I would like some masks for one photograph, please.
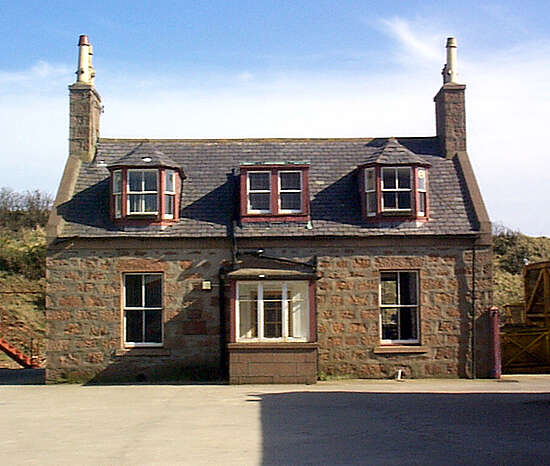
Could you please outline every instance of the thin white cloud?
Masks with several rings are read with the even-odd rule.
[[[12,87],[17,85],[21,85],[30,83],[34,83],[38,85],[43,84],[48,81],[50,82],[53,80],[57,81],[61,78],[66,78],[71,73],[71,69],[67,65],[59,64],[52,64],[45,61],[39,61],[27,70],[17,71],[10,71],[0,70],[0,85],[4,86],[8,85]]]

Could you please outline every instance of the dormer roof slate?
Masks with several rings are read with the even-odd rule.
[[[164,153],[154,144],[147,141],[139,142],[126,154],[109,164],[108,167],[112,168],[122,166],[141,167],[145,168],[150,167],[158,167],[179,168],[177,163]]]
[[[378,148],[364,160],[364,164],[399,165],[427,165],[426,161],[404,146],[394,137],[390,137]]]

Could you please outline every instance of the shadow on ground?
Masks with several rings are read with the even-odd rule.
[[[0,368],[0,385],[43,385],[45,382],[45,369],[8,369]]]
[[[526,464],[550,464],[550,394],[396,394],[333,392],[292,392],[288,393],[258,395],[261,408],[264,465],[283,464],[320,464],[343,465],[359,464],[378,465],[417,465]]]

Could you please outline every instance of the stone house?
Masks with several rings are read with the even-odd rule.
[[[443,85],[435,97],[436,137],[198,140],[100,139],[101,99],[95,87],[88,36],[80,36],[77,81],[70,86],[70,153],[48,227],[47,282],[47,381],[98,381],[226,378],[231,383],[313,383],[323,374],[374,378],[392,377],[401,369],[405,377],[461,377],[487,374],[487,336],[481,315],[492,304],[491,226],[466,152],[464,85],[456,83],[456,43],[449,38]]]

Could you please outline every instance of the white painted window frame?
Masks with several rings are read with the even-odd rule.
[[[412,211],[413,205],[413,201],[412,197],[413,191],[412,167],[404,166],[396,166],[394,167],[381,167],[381,208],[382,212],[399,212],[408,213]],[[393,193],[397,196],[399,192],[409,192],[411,207],[406,209],[394,208],[386,208],[384,204],[384,192],[389,192]],[[409,188],[399,188],[399,179],[397,175],[397,169],[403,169],[408,169],[409,175]],[[396,187],[394,188],[384,188],[384,171],[394,171],[394,175]]]
[[[306,320],[305,337],[288,337],[289,329],[288,287],[289,281],[238,281],[236,284],[235,309],[235,334],[237,342],[307,342],[309,338],[311,322],[310,323],[309,300],[309,282],[305,281],[296,281],[304,286],[304,297],[303,301],[304,311],[304,316]],[[281,285],[282,289],[282,337],[278,338],[272,338],[264,337],[264,283]],[[258,337],[252,338],[240,338],[240,300],[239,289],[242,284],[248,285],[257,284],[257,294],[258,298],[257,307],[257,333]]]
[[[175,215],[176,201],[175,203],[176,191],[176,183],[175,170],[168,169],[164,171],[165,180],[163,196],[165,196],[164,201],[164,209],[163,218],[169,219],[173,219]],[[174,211],[170,214],[166,212],[166,205],[167,207],[166,198],[166,197],[172,196],[172,203]],[[167,188],[168,183],[167,183],[169,175],[170,176],[173,189],[170,192]]]
[[[373,167],[369,168],[366,168],[364,172],[365,199],[365,210],[368,217],[376,216],[377,214],[378,207],[377,184],[376,169]],[[369,194],[374,195],[375,199],[375,203],[376,203],[374,211],[369,211],[369,207],[368,196]],[[368,189],[368,176],[369,172],[373,174],[373,185],[372,189]]]
[[[288,213],[299,213],[303,212],[303,172],[300,170],[280,170],[277,172],[278,186],[278,212],[283,214]],[[300,209],[282,209],[281,204],[281,193],[300,193]],[[295,173],[299,174],[300,184],[300,189],[288,189],[282,190],[281,175],[285,173]]]
[[[164,344],[164,320],[163,307],[145,307],[145,276],[161,276],[161,304],[163,301],[163,294],[164,290],[163,275],[162,273],[125,273],[123,276],[123,331],[124,347],[128,348],[137,347],[162,347]],[[134,312],[135,311],[157,311],[161,313],[161,343],[147,342],[128,342],[126,334],[127,322],[126,311]],[[142,278],[141,284],[142,288],[142,306],[138,307],[134,307],[126,306],[126,276],[141,276]],[[142,320],[142,334],[145,335],[145,317]]]
[[[159,205],[159,189],[160,185],[159,180],[159,169],[127,169],[127,178],[126,182],[127,190],[127,215],[131,216],[134,215],[140,216],[147,215],[158,215]],[[156,176],[157,191],[144,191],[144,179],[142,182],[142,191],[130,191],[130,174],[137,172],[143,173],[148,172],[154,172]],[[155,193],[156,197],[156,211],[147,211],[143,210],[138,211],[132,212],[130,208],[131,205],[130,200],[130,195],[139,195],[141,196],[150,195]],[[145,199],[144,197],[141,198],[142,208],[144,210],[145,204]]]
[[[122,217],[122,184],[123,178],[122,170],[114,170],[113,173],[113,193],[112,191],[113,199],[113,205],[114,217],[118,219]],[[119,181],[118,184],[118,191],[117,188],[117,181],[116,183],[117,177]]]
[[[256,170],[252,171],[247,171],[246,177],[247,199],[247,213],[254,214],[272,214],[272,207],[271,203],[272,197],[272,192],[271,171],[265,170]],[[269,186],[269,190],[251,190],[250,185],[250,175],[253,174],[261,174],[259,173],[268,174]],[[267,210],[252,209],[250,201],[250,194],[262,194],[260,193],[266,194],[264,193],[269,193],[269,204],[270,208]]]
[[[379,322],[380,340],[382,344],[420,344],[420,308],[419,299],[420,293],[419,284],[419,272],[416,270],[380,270],[379,285],[379,306],[380,310],[379,315]],[[394,340],[382,338],[383,332],[383,320],[382,315],[385,308],[395,309],[416,308],[416,334],[419,338],[404,340],[398,339]],[[400,300],[400,290],[401,284],[399,274],[402,273],[414,273],[416,282],[416,305],[404,305],[398,304]],[[381,274],[384,273],[398,273],[397,286],[397,304],[382,304],[382,283]],[[401,313],[398,311],[398,333],[400,328],[400,319]]]

